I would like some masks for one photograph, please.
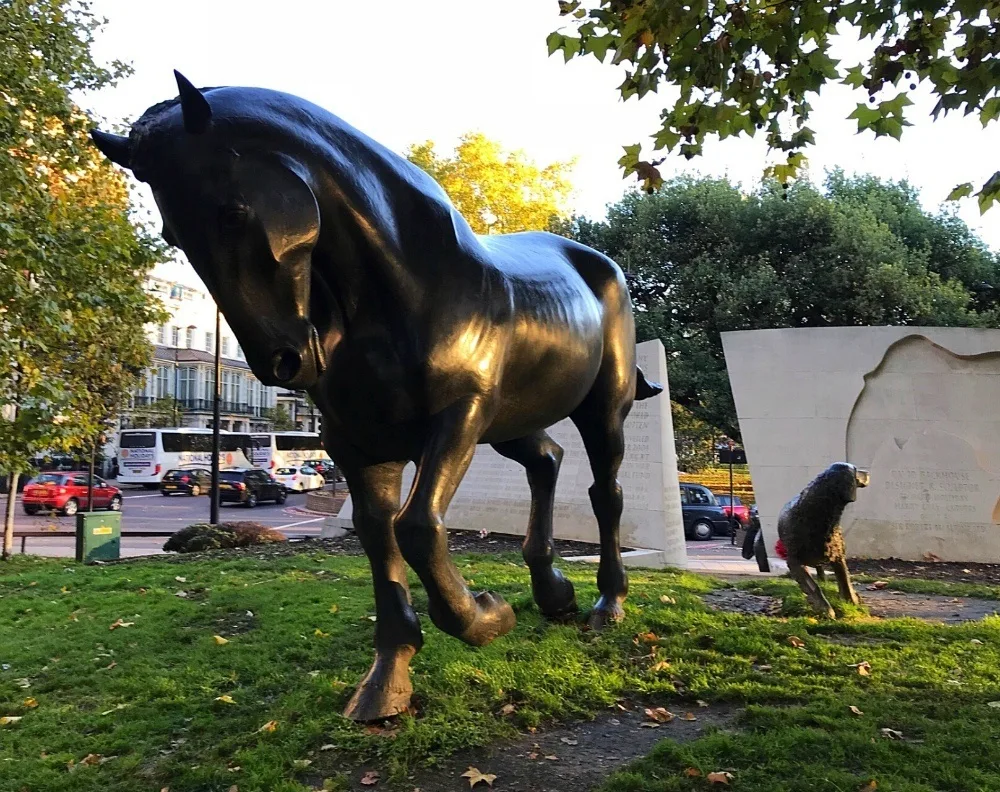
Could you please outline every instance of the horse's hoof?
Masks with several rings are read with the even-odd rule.
[[[516,618],[512,608],[500,595],[493,592],[485,591],[475,595],[476,615],[471,625],[459,636],[460,640],[474,646],[484,646],[496,638],[510,632],[516,625]]]
[[[413,690],[409,675],[409,658],[399,656],[383,658],[377,655],[375,662],[366,676],[361,682],[344,710],[344,716],[357,722],[373,722],[396,716],[408,710]]]
[[[549,567],[546,573],[539,573],[537,581],[534,574],[532,578],[533,597],[541,612],[546,618],[557,620],[563,620],[572,616],[579,611],[573,585],[563,574],[560,570]]]
[[[624,619],[625,615],[624,610],[621,603],[617,601],[608,601],[602,596],[591,611],[588,618],[588,626],[594,630],[600,630],[618,623]]]

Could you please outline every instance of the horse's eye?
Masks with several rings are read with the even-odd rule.
[[[235,230],[241,228],[246,221],[247,213],[245,209],[241,207],[225,207],[220,214],[220,223],[223,228],[230,230]]]

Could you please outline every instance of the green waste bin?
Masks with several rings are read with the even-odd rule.
[[[76,516],[76,561],[87,562],[116,560],[120,558],[121,535],[121,513],[116,511],[78,512]]]

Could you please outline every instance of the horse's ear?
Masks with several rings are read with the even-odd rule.
[[[204,95],[185,77],[179,71],[174,70],[175,77],[178,87],[181,104],[185,130],[192,134],[200,134],[206,131],[211,120],[212,113],[210,105]]]
[[[131,168],[131,152],[128,138],[110,133],[106,133],[98,129],[93,129],[90,133],[97,148],[111,161],[125,168]]]

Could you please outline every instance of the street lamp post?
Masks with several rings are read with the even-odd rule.
[[[220,335],[221,323],[220,312],[217,306],[215,329],[214,390],[213,399],[213,419],[211,483],[210,508],[210,524],[214,525],[218,523],[219,517],[219,458],[221,451],[220,418],[221,384],[221,340]]]

